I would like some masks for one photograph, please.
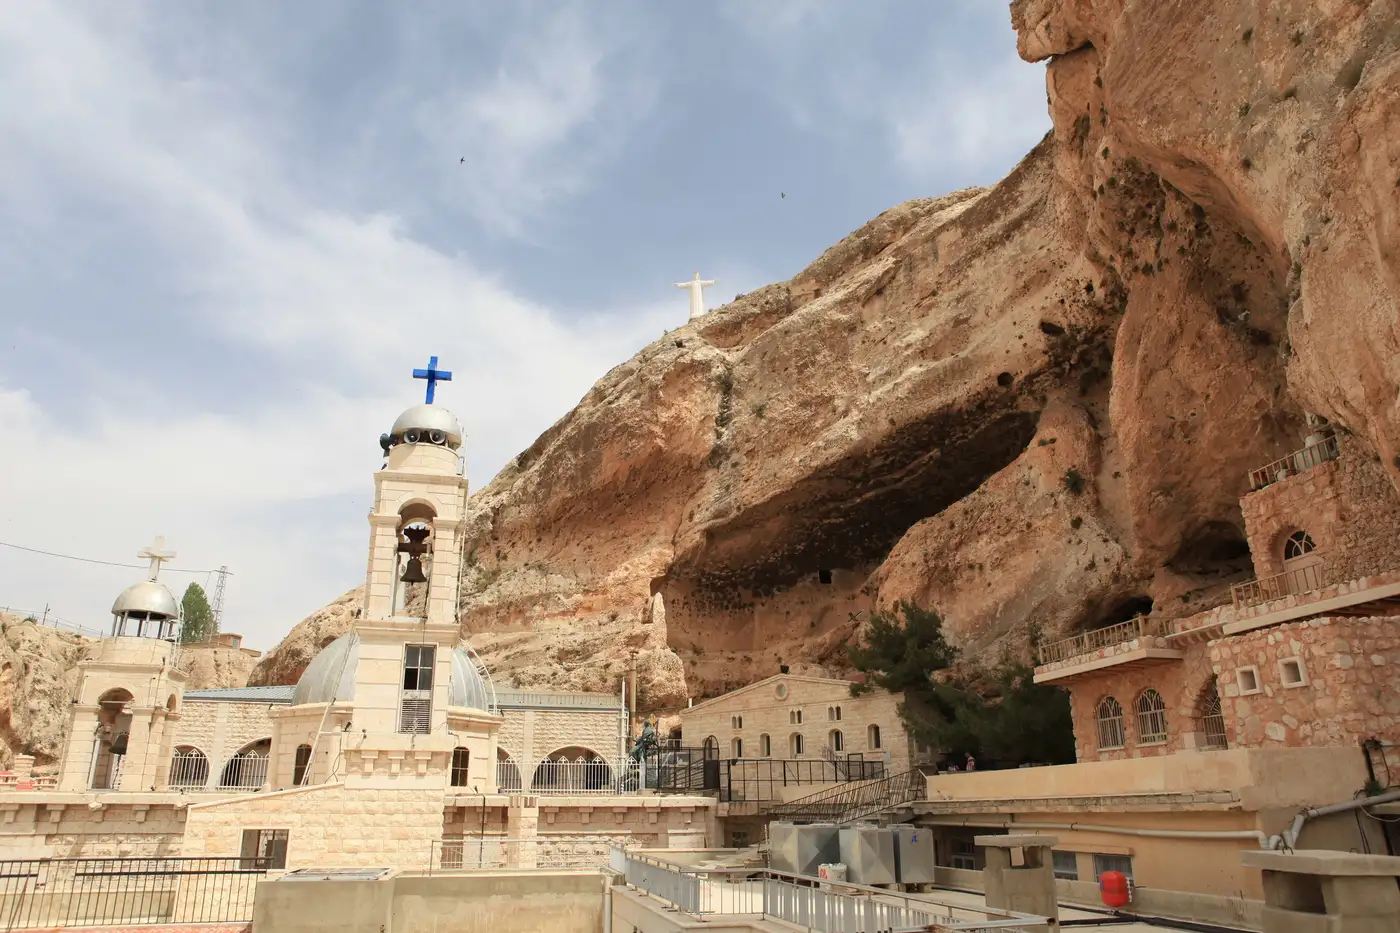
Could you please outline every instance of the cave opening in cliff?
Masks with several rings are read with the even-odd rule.
[[[852,596],[912,526],[975,492],[987,479],[1014,461],[1034,439],[1039,412],[974,405],[957,412],[941,412],[894,429],[878,442],[813,472],[780,494],[710,527],[703,545],[681,556],[672,567],[667,586],[684,600],[687,619],[667,619],[679,625],[670,635],[685,638],[684,629],[712,632],[715,626],[743,627],[766,607],[777,607],[802,580],[833,587],[832,600],[849,591]]]
[[[1229,577],[1253,573],[1252,558],[1248,543],[1242,531],[1227,521],[1209,521],[1186,536],[1167,564],[1172,571],[1185,575],[1199,577]]]
[[[1087,631],[1102,629],[1130,621],[1135,618],[1148,615],[1152,612],[1154,605],[1153,599],[1143,594],[1138,594],[1120,600],[1112,604],[1090,624],[1084,626],[1082,630]]]

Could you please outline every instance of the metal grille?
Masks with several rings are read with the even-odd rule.
[[[1150,688],[1141,693],[1136,702],[1136,709],[1139,737],[1139,741],[1144,743],[1163,742],[1168,739],[1165,702],[1158,692]]]
[[[1114,697],[1105,697],[1099,704],[1097,712],[1097,720],[1099,747],[1103,749],[1111,749],[1122,748],[1125,744],[1125,733],[1122,707]]]
[[[169,781],[170,786],[180,788],[199,788],[207,784],[209,775],[209,763],[206,757],[200,750],[190,747],[180,747],[172,758]]]
[[[222,772],[219,784],[220,788],[259,788],[267,781],[268,757],[257,752],[244,752],[236,755],[229,759]]]
[[[1199,704],[1198,713],[1200,731],[1204,737],[1204,748],[1214,750],[1228,749],[1227,735],[1217,685],[1213,677],[1203,691]]]
[[[427,696],[410,696],[405,694],[401,700],[399,732],[415,734],[427,734],[430,729],[431,699]]]
[[[267,867],[255,858],[113,858],[109,859],[45,859],[0,861],[0,902],[4,908],[6,929],[110,926],[142,924],[247,922],[251,920],[255,886],[265,876]]]

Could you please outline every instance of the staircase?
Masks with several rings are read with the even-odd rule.
[[[835,787],[793,801],[768,808],[765,815],[774,820],[784,820],[803,823],[820,822],[846,823],[868,818],[889,810],[926,799],[927,777],[916,768],[879,780]]]

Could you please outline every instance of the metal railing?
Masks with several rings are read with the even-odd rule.
[[[547,795],[632,795],[641,793],[646,785],[642,764],[629,758],[613,760],[602,759],[584,760],[543,760],[532,769],[522,769],[512,760],[499,760],[496,764],[496,782],[499,793]]]
[[[1336,435],[1325,438],[1319,442],[1301,449],[1250,472],[1249,479],[1251,491],[1256,491],[1290,475],[1300,473],[1339,457],[1339,444]]]
[[[575,694],[519,690],[507,690],[497,689],[496,694],[497,706],[503,708],[542,708],[546,709],[569,708],[583,708],[616,710],[620,712],[623,708],[620,698],[614,695],[581,693]]]
[[[612,851],[625,851],[627,838],[614,835],[562,835],[519,839],[491,836],[451,836],[431,842],[429,871],[464,871],[485,869],[516,868],[595,869],[608,865]]]
[[[918,769],[895,774],[880,780],[839,786],[784,804],[768,807],[767,814],[773,819],[800,822],[824,822],[845,823],[873,816],[886,810],[927,798],[927,777]]]
[[[1237,609],[1257,605],[1286,596],[1300,594],[1320,589],[1326,584],[1325,564],[1317,563],[1308,566],[1257,579],[1232,587],[1233,606]]]
[[[724,802],[753,802],[764,803],[781,799],[778,788],[814,784],[875,780],[888,776],[884,760],[866,760],[858,755],[839,759],[726,759],[720,761],[720,800]]]
[[[1143,637],[1151,637],[1166,634],[1166,626],[1162,621],[1145,616],[1140,616],[1126,622],[1084,632],[1077,635],[1041,646],[1038,652],[1038,663],[1042,665],[1063,661],[1073,657],[1091,653],[1103,648],[1124,644]]]
[[[221,790],[237,789],[256,790],[260,788],[266,783],[269,759],[267,755],[251,752],[233,755],[226,763],[220,773],[217,787]]]
[[[675,865],[638,853],[614,852],[611,863],[631,887],[673,905],[676,909],[700,918],[709,915],[753,916],[784,921],[818,933],[901,933],[934,929],[949,931],[1005,931],[1009,933],[1042,933],[1048,929],[1046,918],[938,899],[938,894],[912,895],[871,887],[841,882],[814,884],[815,879],[773,870],[692,868]]]
[[[60,859],[0,860],[0,905],[6,930],[84,926],[112,926],[136,924],[250,922],[255,888],[270,867],[260,858],[120,858]]]

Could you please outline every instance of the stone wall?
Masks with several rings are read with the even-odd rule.
[[[581,708],[564,710],[506,709],[502,711],[505,721],[498,736],[498,747],[506,751],[518,765],[533,765],[558,751],[568,748],[585,748],[610,761],[619,758],[619,713],[615,710]],[[522,777],[526,776],[526,770],[522,768]]]
[[[1266,577],[1282,572],[1282,551],[1285,539],[1294,531],[1305,530],[1310,535],[1325,566],[1324,581],[1332,584],[1400,567],[1400,499],[1381,465],[1342,438],[1338,458],[1272,484],[1243,498],[1240,502],[1257,577]]]
[[[1221,639],[1210,644],[1211,660],[1218,672],[1227,725],[1233,726],[1231,739],[1247,746],[1342,746],[1353,750],[1363,739],[1375,737],[1389,743],[1400,742],[1400,690],[1395,689],[1400,663],[1400,620],[1387,617],[1361,618],[1331,617],[1288,623]],[[1295,659],[1301,664],[1303,683],[1285,687],[1280,662]],[[1253,692],[1242,691],[1236,672],[1252,668],[1259,689]],[[1400,776],[1400,761],[1392,756],[1391,767]]]
[[[184,805],[152,803],[110,804],[90,799],[77,802],[59,802],[56,798],[51,802],[0,802],[0,858],[77,857],[112,857],[180,855],[185,819]]]
[[[484,823],[481,804],[472,805],[469,798],[457,798],[445,811],[442,829],[442,838],[472,840],[484,836],[488,841],[522,837],[540,839],[539,857],[558,855],[582,845],[605,847],[604,839],[622,845],[649,847],[701,847],[714,841],[714,802],[707,798],[609,796],[605,797],[538,797],[537,822],[534,833],[514,833],[509,826],[507,808],[499,803],[500,797],[487,797]],[[605,850],[593,853],[605,857]]]
[[[1186,646],[1183,661],[1168,661],[1144,667],[1111,668],[1075,679],[1067,685],[1070,694],[1078,761],[1107,760],[1146,757],[1200,747],[1202,743],[1198,706],[1203,691],[1212,677],[1210,655],[1204,645]],[[1166,705],[1167,741],[1143,743],[1136,708],[1137,699],[1148,689],[1157,690]],[[1113,697],[1122,706],[1125,742],[1122,748],[1100,748],[1097,712],[1100,704],[1106,697]]]
[[[189,856],[238,856],[244,829],[288,829],[287,868],[388,866],[410,869],[427,867],[433,841],[441,837],[443,825],[443,798],[441,790],[356,789],[351,791],[339,783],[289,790],[236,799],[191,805],[188,809],[183,854]]]
[[[252,743],[272,736],[271,706],[265,702],[239,702],[186,700],[182,708],[182,714],[175,733],[174,747],[185,745],[192,746],[204,753],[210,764],[210,780],[217,781],[224,763],[241,749]]]
[[[899,697],[881,690],[852,698],[848,681],[780,675],[680,712],[685,745],[700,747],[709,736],[715,737],[721,758],[821,758],[832,743],[832,731],[841,732],[842,748],[831,752],[839,757],[862,753],[869,760],[886,760],[893,773],[909,769],[911,760],[910,743],[897,712]],[[790,739],[795,733],[803,736],[803,754],[794,755]],[[880,748],[872,747],[870,725],[879,726]],[[765,755],[762,736],[768,735],[772,753]],[[742,740],[742,755],[735,755],[734,739]],[[796,711],[803,713],[800,724],[792,721]]]

